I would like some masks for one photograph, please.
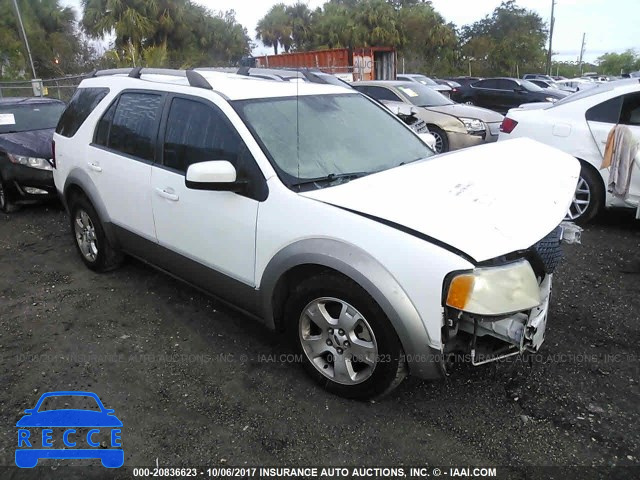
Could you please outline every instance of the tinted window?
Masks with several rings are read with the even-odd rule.
[[[635,93],[631,94],[625,95],[623,103],[620,121],[621,124],[632,125],[640,125],[640,93]]]
[[[586,119],[589,121],[593,121],[614,124],[619,122],[622,103],[622,97],[615,97],[599,104],[586,111]]]
[[[388,101],[393,101],[402,102],[402,99],[397,96],[397,95],[387,88],[374,86],[364,86],[362,87],[355,87],[360,91],[379,101],[385,100]]]
[[[17,132],[54,128],[58,122],[65,106],[62,102],[52,102],[50,103],[37,103],[22,105],[18,103],[13,105],[0,105],[0,134],[4,133]]]
[[[104,88],[79,88],[76,91],[59,121],[56,130],[57,133],[66,137],[73,137],[82,124],[99,103],[108,93],[110,89]]]
[[[515,81],[504,79],[500,79],[496,81],[497,85],[495,88],[502,90],[509,90],[513,91],[514,89],[518,87],[518,85]]]
[[[99,121],[96,130],[95,138],[93,143],[104,146],[108,146],[108,139],[109,131],[114,115],[116,108],[117,102],[114,102],[103,116]]]
[[[244,144],[235,130],[231,127],[222,113],[210,105],[181,98],[174,98],[171,104],[166,130],[163,151],[163,165],[185,173],[189,165],[199,162],[217,160],[228,160],[238,168],[238,156]]]
[[[474,87],[479,88],[485,88],[494,89],[498,88],[498,80],[492,79],[488,79],[486,80],[482,80],[477,82],[473,84]]]
[[[110,130],[108,144],[109,148],[143,159],[153,161],[154,157],[154,147],[158,125],[158,120],[163,98],[161,95],[146,93],[123,93],[119,99]]]

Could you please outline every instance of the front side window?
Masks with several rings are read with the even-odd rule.
[[[162,105],[163,96],[158,94],[131,92],[121,94],[117,104],[109,132],[108,144],[109,148],[141,159],[150,161],[154,161],[155,144],[158,127],[158,122]]]
[[[239,135],[229,124],[223,114],[212,106],[203,103],[182,98],[174,98],[171,103],[165,135],[163,150],[163,166],[185,173],[189,165],[205,161],[224,160],[229,161],[238,169],[238,158],[240,153],[245,150],[244,144]]]
[[[55,128],[66,106],[61,102],[53,102],[49,103],[35,103],[26,105],[18,103],[11,105],[0,105],[0,134]]]
[[[79,88],[72,97],[66,109],[60,118],[55,132],[66,137],[73,137],[77,131],[87,118],[100,102],[109,92],[109,88]]]
[[[232,102],[234,107],[260,144],[284,183],[291,187],[314,179],[344,175],[360,176],[385,170],[407,163],[429,157],[435,154],[421,140],[389,112],[361,95],[343,94],[244,100]],[[326,182],[312,184],[317,188],[332,185]]]

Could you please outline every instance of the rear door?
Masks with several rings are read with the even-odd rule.
[[[165,98],[165,94],[151,91],[132,90],[123,92],[106,111],[98,123],[85,167],[99,191],[110,218],[114,224],[148,240],[156,241],[150,191],[151,167],[157,153],[155,149],[162,108]]]
[[[498,84],[498,79],[486,79],[474,83],[469,86],[469,90],[471,94],[470,97],[471,102],[475,105],[491,109],[496,109],[499,104],[499,91],[497,90]]]
[[[586,113],[586,118],[594,140],[596,144],[602,161],[604,157],[604,153],[609,133],[616,124],[626,125],[631,131],[636,139],[640,142],[640,92],[634,92],[612,98],[590,108]],[[629,192],[630,196],[629,200],[636,204],[640,198],[640,168],[639,159],[640,155],[636,155],[636,163],[632,170],[632,174],[630,188]]]

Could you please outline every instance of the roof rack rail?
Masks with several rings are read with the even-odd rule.
[[[140,78],[142,74],[166,75],[171,76],[186,77],[190,86],[211,90],[213,89],[210,83],[198,72],[192,69],[186,70],[155,68],[131,67],[133,68],[119,68],[94,71],[88,76],[93,77],[98,77],[114,75],[126,75],[132,78]]]

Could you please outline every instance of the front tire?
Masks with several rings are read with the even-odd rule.
[[[289,298],[285,310],[285,315],[290,339],[302,356],[305,368],[311,377],[325,389],[335,394],[351,399],[368,399],[384,395],[399,385],[406,375],[407,371],[400,340],[384,312],[365,290],[350,279],[334,273],[327,273],[312,277],[301,282]]]
[[[8,214],[16,211],[20,208],[12,201],[8,187],[4,181],[0,176],[0,211]]]
[[[443,130],[438,127],[434,125],[428,125],[429,132],[435,137],[436,141],[435,150],[437,154],[448,152],[449,150],[449,143],[448,138],[446,134]]]
[[[99,272],[105,272],[116,268],[122,263],[123,255],[109,243],[98,215],[89,200],[83,196],[76,196],[70,203],[70,228],[75,240],[76,247],[85,265],[90,269]]]
[[[605,194],[603,181],[599,174],[582,164],[580,175],[572,203],[565,219],[583,225],[589,222],[599,214],[604,206],[604,202]]]

